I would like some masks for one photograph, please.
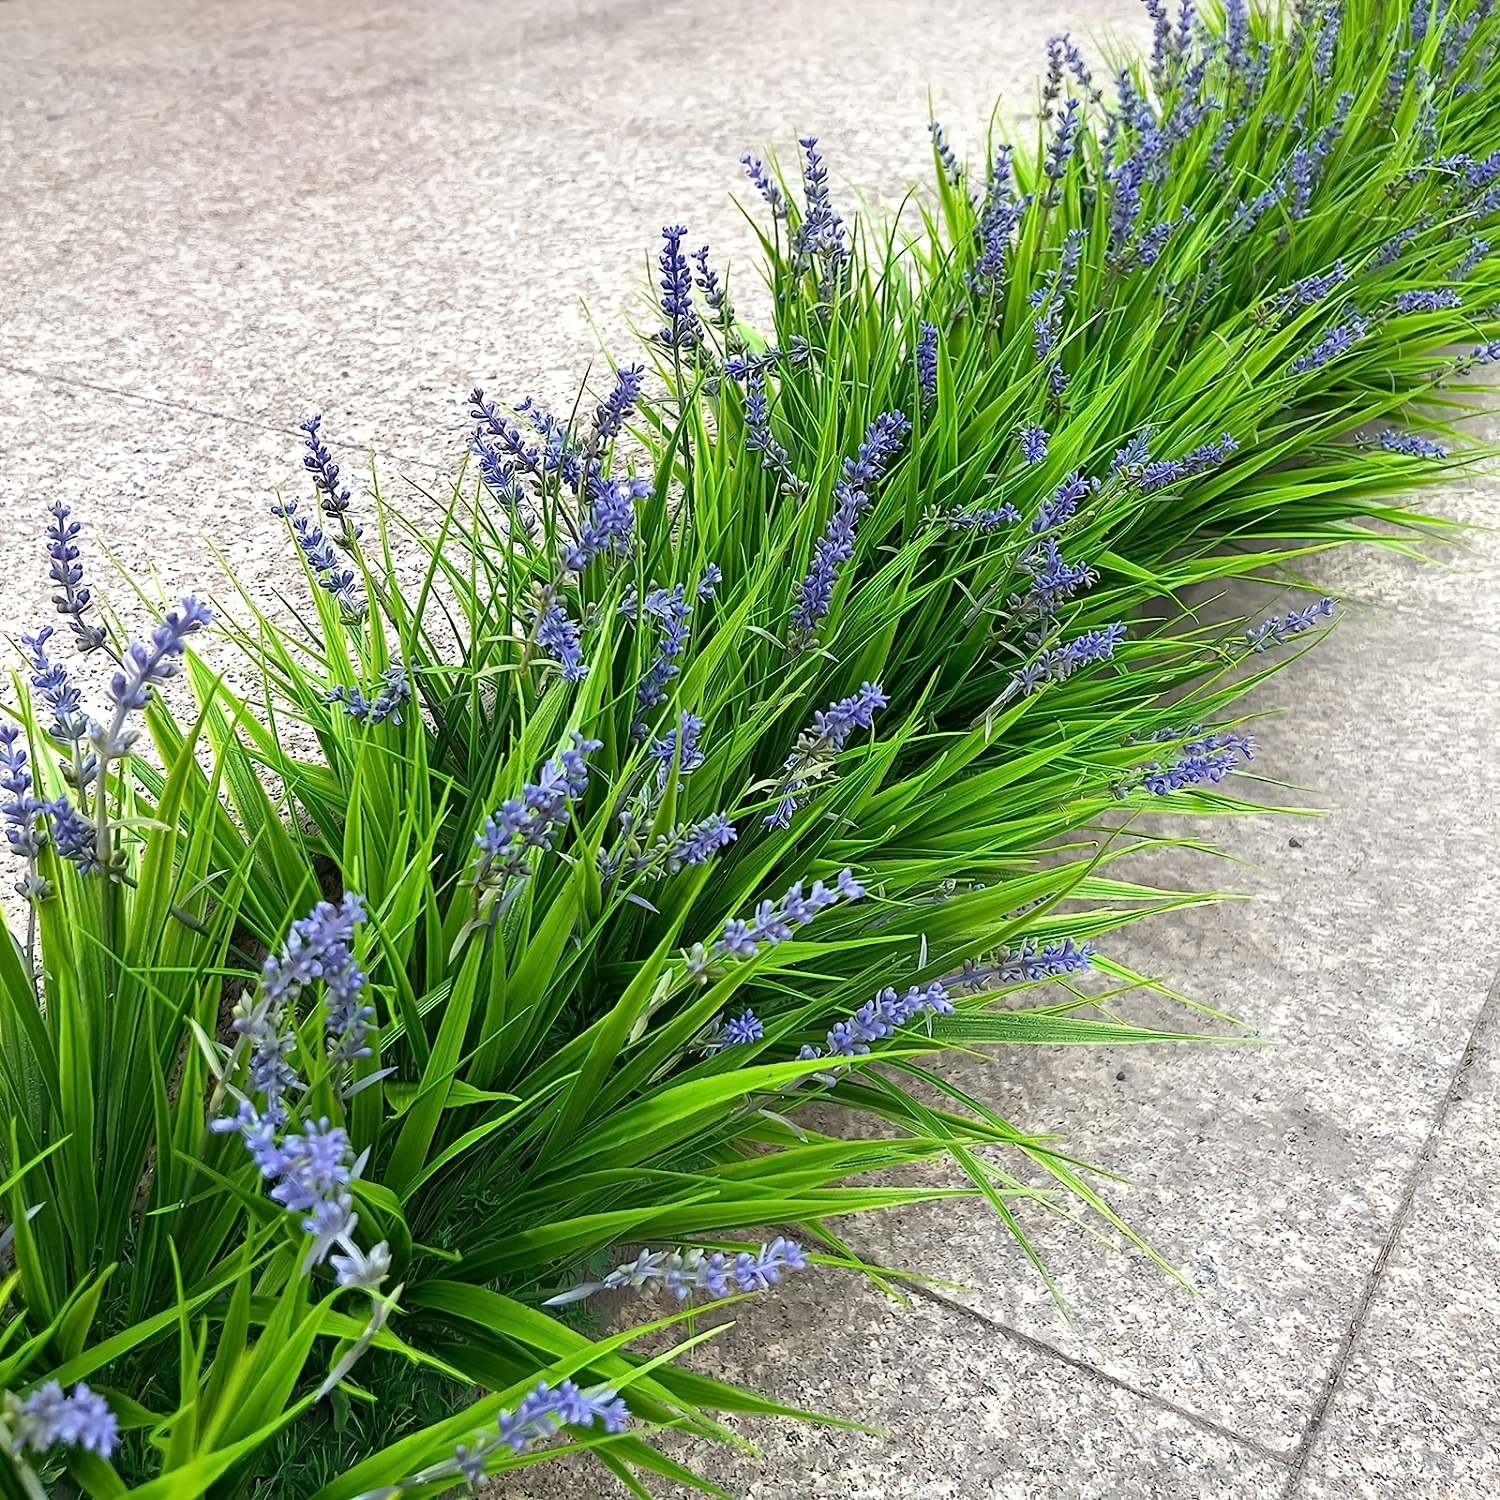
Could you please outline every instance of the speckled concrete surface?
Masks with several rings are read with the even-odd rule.
[[[953,1074],[1029,1129],[1063,1129],[1081,1154],[1133,1180],[1116,1201],[1197,1290],[1184,1292],[1138,1255],[1107,1254],[1068,1225],[1034,1224],[1073,1315],[1067,1325],[983,1212],[906,1213],[855,1231],[868,1252],[965,1285],[902,1309],[848,1280],[805,1278],[742,1310],[736,1328],[702,1352],[700,1366],[880,1427],[882,1438],[749,1424],[762,1456],[693,1454],[733,1492],[756,1500],[1137,1497],[1472,1500],[1500,1493],[1495,1407],[1497,1051],[1492,983],[1500,956],[1494,731],[1500,720],[1500,543],[1483,533],[1441,570],[1362,550],[1317,563],[1318,577],[1350,602],[1335,638],[1263,693],[1262,768],[1323,816],[1297,825],[1266,816],[1212,829],[1241,864],[1161,859],[1149,874],[1256,899],[1145,926],[1119,941],[1120,957],[1245,1020],[1269,1046],[1008,1054]],[[727,4],[568,0],[399,6],[356,0],[0,0],[0,630],[24,629],[47,604],[36,553],[42,510],[57,495],[81,507],[92,547],[159,573],[164,589],[216,587],[215,549],[263,596],[288,576],[282,539],[265,513],[272,490],[297,481],[296,420],[318,405],[351,471],[376,447],[384,474],[439,485],[460,454],[463,394],[473,382],[565,401],[595,348],[590,322],[616,344],[639,311],[656,226],[680,218],[743,266],[750,238],[732,202],[739,154],[819,130],[838,173],[887,208],[926,161],[926,90],[958,143],[976,146],[996,93],[1025,113],[1044,36],[1059,29],[1141,35],[1134,0]],[[1476,485],[1428,497],[1448,515],[1500,524],[1500,489]],[[587,1500],[616,1492],[585,1470],[548,1465],[532,1492]]]

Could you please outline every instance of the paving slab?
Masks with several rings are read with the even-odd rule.
[[[746,149],[795,158],[797,131],[820,133],[846,205],[856,183],[883,209],[895,205],[912,176],[930,173],[927,90],[958,148],[982,160],[984,129],[998,95],[1019,112],[1034,111],[1045,36],[1065,27],[1146,35],[1137,0],[1077,0],[1042,8],[1014,0],[863,0],[858,4],[541,0],[403,5],[367,0],[12,0],[0,7],[0,309],[0,363],[288,427],[313,405],[328,412],[328,435],[450,465],[462,441],[463,395],[479,380],[505,394],[568,401],[596,347],[589,318],[615,348],[645,307],[646,259],[661,224],[683,222],[743,271],[735,292],[754,306],[753,236],[729,195],[752,196],[736,163]]]
[[[1223,1433],[1145,1401],[1131,1392],[996,1335],[957,1310],[920,1298],[902,1306],[853,1277],[832,1274],[787,1283],[777,1294],[738,1306],[733,1328],[695,1354],[695,1366],[720,1378],[778,1391],[783,1399],[880,1430],[874,1435],[776,1422],[732,1423],[757,1446],[754,1454],[696,1444],[678,1454],[742,1500],[1027,1500],[1055,1496],[1075,1500],[1278,1500],[1286,1478],[1283,1467]],[[497,1500],[612,1500],[627,1493],[595,1466],[570,1455],[492,1489]],[[687,1500],[690,1491],[663,1489],[664,1500]]]
[[[1389,1258],[1384,1265],[1295,1496],[1297,1500],[1376,1500],[1407,1495],[1443,1500],[1488,1500],[1500,1491],[1500,1358],[1495,1341],[1500,1322],[1500,1191],[1494,1166],[1500,1155],[1500,993],[1497,987],[1450,1093],[1448,1107]]]
[[[1258,767],[1317,792],[1324,811],[1314,819],[1189,820],[1186,831],[1225,841],[1234,865],[1161,851],[1131,862],[1139,877],[1174,888],[1221,888],[1253,900],[1156,919],[1102,941],[1105,953],[1243,1021],[1266,1046],[1001,1052],[991,1066],[962,1058],[942,1071],[1025,1130],[1063,1132],[1073,1151],[1133,1183],[1110,1194],[1128,1220],[1196,1289],[1179,1289],[1140,1253],[1104,1255],[1074,1226],[1023,1214],[1056,1277],[1069,1322],[990,1214],[979,1206],[908,1209],[851,1226],[848,1236],[871,1259],[963,1282],[962,1304],[1279,1452],[1292,1454],[1316,1415],[1327,1380],[1500,960],[1500,867],[1494,843],[1495,774],[1487,748],[1500,707],[1499,639],[1418,615],[1346,619],[1328,641],[1251,701],[1291,711],[1261,724]],[[1144,999],[1118,1007],[1132,1017],[1178,1028],[1185,1016],[1163,1001]],[[1457,759],[1467,770],[1456,779],[1442,771]],[[1450,1399],[1470,1404],[1456,1376]]]

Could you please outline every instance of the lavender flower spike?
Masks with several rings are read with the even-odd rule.
[[[51,507],[52,522],[47,531],[50,564],[49,577],[62,591],[52,599],[55,607],[67,620],[80,654],[86,654],[103,646],[107,633],[102,626],[84,624],[82,617],[92,604],[91,590],[84,584],[84,573],[76,540],[81,531],[80,523],[71,520],[71,508],[58,500]]]
[[[630,1290],[643,1294],[665,1287],[682,1303],[701,1293],[710,1301],[741,1293],[760,1292],[779,1282],[784,1271],[803,1271],[809,1262],[799,1243],[780,1237],[754,1251],[741,1251],[731,1257],[724,1252],[692,1248],[673,1251],[641,1251],[635,1261],[623,1264],[599,1281],[583,1284],[546,1301],[543,1306],[559,1306],[581,1301],[601,1290]]]
[[[79,1381],[70,1394],[65,1394],[59,1382],[52,1380],[41,1385],[9,1412],[12,1433],[18,1446],[40,1453],[58,1445],[77,1448],[103,1459],[109,1458],[118,1442],[119,1434],[118,1422],[104,1398]],[[7,1407],[15,1401],[15,1397],[7,1397]]]
[[[811,725],[802,731],[794,748],[783,764],[783,775],[776,788],[776,805],[763,818],[763,826],[775,828],[788,828],[793,813],[802,806],[808,785],[829,773],[832,757],[842,751],[848,738],[856,729],[867,730],[873,727],[875,713],[890,701],[878,685],[866,682],[857,693],[829,705],[828,709],[814,713]]]
[[[196,598],[188,595],[153,631],[149,642],[132,641],[125,654],[122,670],[115,673],[107,692],[116,709],[108,727],[90,724],[90,743],[100,758],[101,778],[105,762],[127,753],[136,736],[124,729],[128,715],[148,706],[153,688],[179,674],[188,637],[212,623],[212,612]]]
[[[921,322],[915,355],[915,365],[919,389],[925,399],[936,393],[938,373],[938,329],[933,323]]]
[[[1312,627],[1319,619],[1333,616],[1335,606],[1332,598],[1324,597],[1300,612],[1292,610],[1283,618],[1279,616],[1271,617],[1258,626],[1247,630],[1246,637],[1251,648],[1257,652],[1283,644],[1287,637],[1300,633]]]
[[[619,367],[611,394],[596,409],[593,427],[593,441],[596,448],[601,447],[619,435],[639,399],[646,369],[642,364]]]
[[[747,152],[740,157],[741,165],[745,168],[747,176],[771,209],[774,218],[782,219],[787,217],[788,205],[780,185],[762,160]]]
[[[1019,440],[1023,461],[1027,466],[1033,466],[1044,462],[1048,454],[1049,435],[1043,427],[1037,424],[1030,424],[1020,430]]]
[[[893,1037],[899,1028],[926,1014],[953,1014],[954,1006],[943,983],[936,982],[923,986],[911,986],[902,996],[889,986],[859,1008],[849,1019],[838,1022],[828,1031],[825,1048],[806,1045],[799,1052],[799,1060],[811,1061],[825,1056],[849,1058],[869,1054],[872,1043]]]
[[[658,257],[661,276],[659,284],[661,292],[660,305],[667,321],[658,334],[660,341],[675,351],[691,350],[703,343],[703,330],[693,303],[691,270],[680,244],[687,231],[684,225],[669,225],[662,228],[664,246]]]
[[[346,517],[351,497],[348,489],[339,487],[340,470],[320,436],[321,414],[314,413],[298,426],[305,436],[304,466],[310,474],[320,497],[320,505],[325,516],[340,524],[340,543],[347,543],[357,538],[358,530],[351,527]]]
[[[701,976],[711,962],[730,958],[747,959],[755,957],[763,946],[772,947],[790,939],[798,927],[807,925],[822,911],[842,901],[852,903],[864,899],[865,889],[848,868],[840,872],[832,889],[817,879],[806,892],[800,880],[789,888],[778,903],[767,898],[759,903],[752,919],[732,918],[726,921],[719,936],[709,949],[698,943],[690,950],[688,971]]]

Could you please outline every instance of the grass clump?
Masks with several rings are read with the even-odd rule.
[[[1500,262],[1483,238],[1500,210],[1500,160],[1484,101],[1500,83],[1500,25],[1477,3],[1429,13],[1352,0],[1286,19],[1232,4],[1203,26],[1161,24],[1150,61],[1122,60],[1109,105],[1069,41],[1055,44],[1037,141],[996,147],[975,183],[934,127],[935,192],[895,224],[843,223],[817,142],[802,141],[797,186],[752,158],[774,325],[758,330],[736,316],[727,279],[671,225],[659,256],[661,329],[573,419],[472,393],[473,463],[429,528],[380,498],[353,499],[313,418],[304,429],[318,508],[279,507],[311,582],[312,608],[273,617],[248,600],[218,623],[252,670],[240,696],[188,648],[210,611],[188,600],[136,645],[95,624],[65,507],[49,541],[62,610],[80,652],[114,658],[96,708],[48,638],[32,637],[5,746],[6,821],[28,919],[0,949],[0,1058],[9,1275],[0,1350],[7,1494],[433,1496],[543,1457],[560,1428],[638,1495],[661,1477],[720,1492],[654,1441],[667,1428],[723,1440],[722,1414],[783,1411],[774,1399],[693,1373],[691,1308],[764,1291],[784,1275],[866,1271],[839,1236],[839,1217],[953,1195],[984,1199],[1030,1253],[1028,1215],[1077,1212],[1129,1232],[1082,1162],[952,1085],[940,1054],[985,1045],[1163,1041],[1092,1006],[1103,987],[1145,983],[1108,955],[1113,929],[1203,898],[1141,886],[1117,862],[1143,843],[1130,811],[1231,812],[1253,747],[1238,703],[1326,626],[1331,600],[1263,620],[1205,623],[1191,600],[1232,576],[1295,578],[1301,558],[1348,540],[1414,538],[1432,527],[1396,497],[1479,456],[1452,444],[1474,366],[1500,358]],[[658,1294],[642,1325],[607,1335],[585,1315],[594,1292],[623,1285]],[[890,1186],[890,1170],[941,1159],[959,1169],[952,1189]],[[175,715],[154,689],[182,672],[198,708]]]

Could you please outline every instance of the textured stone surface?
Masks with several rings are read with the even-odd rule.
[[[919,1298],[902,1307],[852,1279],[837,1277],[817,1286],[804,1279],[772,1297],[736,1309],[738,1323],[696,1357],[703,1370],[881,1430],[876,1436],[766,1421],[744,1429],[761,1450],[756,1455],[698,1448],[682,1455],[742,1500],[1034,1500],[1040,1496],[1103,1500],[1275,1500],[1286,1480],[1281,1468],[1225,1434],[1141,1402],[1133,1394],[990,1332],[960,1312]],[[566,1460],[496,1488],[496,1500],[614,1500],[626,1491],[582,1464]],[[818,1340],[807,1335],[814,1323],[829,1330]],[[689,1491],[673,1489],[670,1500],[686,1500]]]
[[[1500,1323],[1500,1191],[1494,1164],[1500,1156],[1500,1032],[1491,1019],[1453,1090],[1449,1107],[1398,1242],[1386,1266],[1313,1452],[1299,1495],[1309,1500],[1373,1500],[1412,1493],[1456,1500],[1486,1500],[1500,1490],[1500,1358],[1495,1342]]]
[[[962,1283],[961,1307],[892,1304],[843,1277],[805,1278],[740,1310],[736,1329],[696,1357],[702,1368],[883,1428],[884,1438],[747,1423],[761,1458],[684,1450],[733,1492],[759,1500],[1073,1500],[1077,1497],[1478,1500],[1500,1492],[1494,1430],[1497,1110],[1493,1032],[1443,1109],[1500,956],[1494,731],[1500,720],[1500,551],[1480,532],[1440,569],[1365,547],[1309,563],[1310,574],[1351,602],[1335,639],[1264,692],[1259,769],[1321,818],[1202,825],[1239,863],[1160,852],[1138,872],[1185,889],[1214,885],[1255,900],[1161,919],[1110,940],[1111,954],[1245,1021],[1266,1046],[1008,1053],[951,1072],[995,1107],[1133,1181],[1111,1200],[1197,1290],[1181,1290],[1139,1253],[1104,1254],[1074,1226],[1029,1219],[1073,1317],[1066,1325],[1013,1246],[979,1210],[903,1215],[858,1230],[872,1254]],[[644,304],[656,227],[682,218],[732,266],[752,264],[736,156],[819,131],[847,203],[855,182],[884,210],[927,163],[926,90],[958,147],[977,157],[994,95],[1025,115],[1044,38],[1057,29],[1144,34],[1135,0],[726,4],[621,0],[455,0],[421,7],[353,0],[4,0],[0,29],[0,630],[26,629],[47,605],[36,552],[44,507],[59,496],[81,507],[91,550],[158,573],[164,591],[218,586],[217,549],[262,598],[293,576],[285,543],[265,513],[274,488],[298,482],[296,421],[319,405],[351,474],[376,450],[387,494],[402,476],[438,492],[461,454],[464,394],[474,382],[567,404],[600,337],[616,347]],[[1440,514],[1500,525],[1500,488],[1480,482],[1424,496]],[[580,1500],[611,1494],[588,1469],[546,1465],[531,1492]],[[1129,996],[1120,1008],[1174,1027],[1185,1014],[1157,997]],[[754,313],[760,292],[747,274],[735,294]]]

